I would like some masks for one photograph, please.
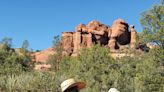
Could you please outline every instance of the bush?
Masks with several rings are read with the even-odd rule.
[[[149,53],[144,53],[142,56],[135,54],[134,57],[124,57],[120,59],[115,60],[110,57],[110,53],[109,49],[101,47],[97,45],[91,48],[83,49],[81,51],[79,56],[75,57],[73,57],[67,56],[62,59],[59,64],[59,69],[56,73],[54,70],[42,72],[29,71],[21,71],[24,69],[21,62],[17,64],[21,66],[17,68],[16,67],[14,71],[13,65],[17,65],[14,63],[7,63],[7,65],[10,66],[9,69],[6,69],[8,73],[1,73],[0,78],[0,91],[5,92],[61,92],[60,85],[64,80],[70,78],[74,78],[79,81],[84,81],[87,85],[85,89],[81,91],[84,92],[106,92],[110,89],[108,88],[114,87],[121,91],[122,92],[150,92],[154,91],[161,92],[163,91],[163,85],[164,77],[162,68],[164,63],[163,61],[164,57],[164,50],[162,49],[156,49],[152,50],[151,49]],[[5,56],[0,58],[6,62],[6,59],[2,59],[5,57],[10,56],[11,59],[7,59],[8,61],[13,60],[16,62],[18,60],[19,62],[19,59],[14,58],[15,56],[11,54],[1,54]],[[5,65],[6,63],[5,63],[0,62]]]
[[[60,65],[60,69],[58,73],[58,76],[64,81],[65,79],[72,78],[86,82],[87,86],[82,92],[107,92],[109,88],[114,87],[118,89],[122,92],[150,92],[155,91],[162,92],[163,86],[163,82],[164,78],[160,69],[157,68],[161,67],[161,61],[163,64],[163,50],[156,49],[144,54],[143,52],[142,56],[137,54],[140,54],[135,52],[133,57],[124,57],[120,59],[113,60],[110,56],[110,53],[107,48],[104,48],[96,45],[91,48],[87,49],[83,49],[78,57],[66,57],[61,61]]]
[[[2,74],[6,75],[14,73],[18,74],[22,72],[23,71],[27,71],[29,67],[28,65],[27,65],[29,61],[28,60],[27,61],[25,57],[21,56],[20,56],[16,53],[12,51],[8,51],[3,49],[0,49],[0,65],[1,63],[0,70],[0,74],[4,75]]]

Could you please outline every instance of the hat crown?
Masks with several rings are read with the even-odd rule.
[[[61,87],[63,87],[70,84],[75,83],[75,80],[71,78],[72,79],[68,79],[61,83]]]
[[[62,91],[63,91],[70,86],[75,83],[77,82],[72,78],[70,79],[68,79],[61,83],[61,87]]]

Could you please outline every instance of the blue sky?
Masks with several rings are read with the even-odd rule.
[[[118,18],[122,18],[127,22],[130,24],[134,24],[136,27],[137,32],[141,32],[142,28],[139,22],[140,15],[143,11],[147,10],[153,6],[153,5],[158,3],[161,1],[159,0],[0,0],[0,39],[4,38],[5,37],[9,37],[13,39],[13,47],[17,48],[21,47],[22,43],[24,40],[28,40],[30,45],[29,49],[30,48],[34,50],[40,50],[45,49],[52,46],[52,43],[54,35],[61,35],[61,32],[68,31],[74,31],[74,29],[79,23],[83,23],[87,24],[89,21],[93,20],[97,20],[101,22],[110,26],[111,26],[113,21]]]

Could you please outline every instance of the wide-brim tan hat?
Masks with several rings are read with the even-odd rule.
[[[85,88],[86,84],[83,82],[77,82],[72,78],[70,79],[68,79],[61,83],[61,87],[62,91],[63,92],[68,89],[72,87],[77,86],[78,89],[82,89]]]

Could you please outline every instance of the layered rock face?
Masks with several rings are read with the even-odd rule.
[[[94,44],[99,44],[103,46],[108,47],[111,49],[118,49],[124,47],[128,44],[130,43],[131,47],[134,48],[135,46],[135,37],[136,33],[134,27],[134,26],[130,28],[130,33],[129,31],[129,27],[128,23],[127,23],[122,19],[117,19],[117,20],[113,22],[112,27],[110,27],[95,20],[94,20],[90,22],[86,25],[84,24],[80,24],[75,28],[75,32],[63,32],[62,35],[62,43],[63,53],[64,55],[68,55],[77,54],[80,49],[82,48],[91,47],[93,43]]]
[[[73,34],[75,33],[71,32],[63,32],[62,35],[62,40],[63,50],[63,54],[66,54],[71,55],[73,51]]]
[[[54,48],[48,48],[48,49],[37,52],[31,53],[32,60],[33,62],[37,62],[34,66],[34,70],[39,70],[40,71],[47,70],[51,69],[51,65],[47,62],[50,55],[56,54],[55,53]]]
[[[33,57],[32,60],[34,62],[38,62],[47,63],[47,61],[50,55],[56,54],[55,53],[53,48],[49,48],[47,49],[39,52],[35,52],[30,55]]]

